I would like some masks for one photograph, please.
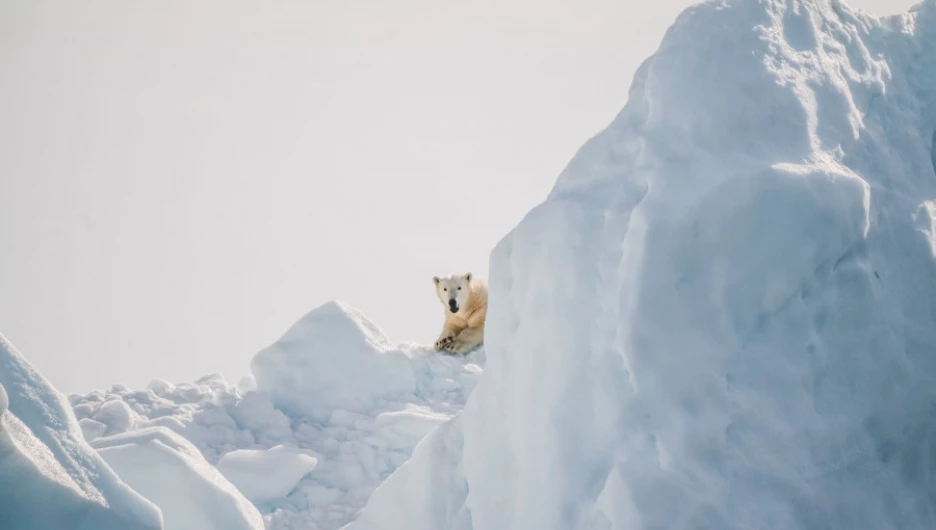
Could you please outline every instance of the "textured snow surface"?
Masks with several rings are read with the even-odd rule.
[[[74,529],[79,530],[135,530],[162,528],[161,514],[157,508],[121,481],[94,450],[84,441],[77,422],[65,398],[31,367],[4,337],[0,334],[0,528],[22,530]]]
[[[165,530],[263,530],[264,524],[260,514],[251,502],[215,468],[208,463],[197,449],[179,435],[164,427],[151,427],[95,440],[92,445],[116,473],[133,488],[158,506],[162,512]]]
[[[502,240],[491,256],[486,372],[456,423],[426,439],[409,461],[375,492],[353,530],[783,529],[936,529],[936,257],[936,181],[934,147],[936,79],[936,0],[928,0],[909,14],[879,20],[830,0],[719,0],[688,8],[668,31],[658,51],[637,71],[626,106],[609,127],[583,146],[559,178],[550,196]]]
[[[281,339],[257,355],[253,364],[256,378],[232,386],[216,373],[186,385],[156,380],[145,390],[134,390],[118,385],[108,390],[69,396],[85,431],[99,437],[94,445],[108,444],[123,433],[138,439],[139,432],[162,426],[186,439],[260,510],[267,529],[334,530],[353,520],[375,488],[410,457],[415,446],[429,433],[459,413],[482,372],[485,360],[483,347],[464,357],[447,356],[424,346],[410,344],[392,345],[383,333],[360,312],[336,301],[315,309],[298,321]]]

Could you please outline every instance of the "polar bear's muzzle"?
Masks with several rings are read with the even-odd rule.
[[[458,307],[457,303],[455,299],[450,299],[449,302],[449,308],[453,314],[458,312]]]

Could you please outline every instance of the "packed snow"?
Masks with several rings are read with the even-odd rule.
[[[82,530],[157,530],[162,528],[161,512],[156,507],[125,484],[83,439],[78,424],[64,396],[56,391],[19,353],[4,337],[0,334],[0,528],[22,530],[43,530],[62,528]]]
[[[936,426],[936,154],[936,0],[928,0],[906,15],[877,19],[834,0],[716,0],[690,7],[668,31],[659,49],[638,70],[626,106],[607,129],[586,143],[560,176],[550,196],[501,241],[491,256],[486,372],[457,420],[425,439],[410,460],[377,489],[352,530],[783,529],[936,529],[936,448],[932,434]]]
[[[134,390],[118,385],[106,391],[69,396],[82,427],[110,462],[106,447],[125,436],[134,443],[135,461],[113,465],[120,474],[129,468],[128,483],[136,483],[136,464],[142,470],[144,450],[175,461],[192,455],[179,449],[180,441],[150,440],[152,429],[168,429],[187,441],[261,512],[266,529],[334,530],[353,520],[377,486],[410,457],[415,447],[429,432],[458,415],[484,369],[485,355],[483,347],[466,356],[445,355],[427,346],[412,344],[393,345],[381,330],[357,310],[339,302],[330,302],[309,312],[272,345],[257,354],[252,364],[254,376],[233,385],[214,373],[188,385],[155,380],[146,390]],[[181,500],[160,501],[155,494],[149,498],[175,508]],[[175,449],[176,454],[157,445],[156,441]],[[171,510],[165,507],[168,530]],[[142,484],[136,489],[145,495],[148,491]]]

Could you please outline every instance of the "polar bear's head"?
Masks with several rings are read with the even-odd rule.
[[[453,315],[466,306],[470,296],[471,288],[471,281],[473,276],[471,272],[461,275],[455,274],[444,277],[433,277],[437,295],[439,299]]]

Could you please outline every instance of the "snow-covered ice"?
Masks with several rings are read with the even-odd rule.
[[[80,530],[156,530],[162,528],[161,512],[121,480],[83,439],[77,422],[64,396],[57,391],[0,335],[0,528],[22,530],[74,529]]]
[[[227,453],[220,459],[217,465],[218,470],[238,488],[247,498],[256,503],[270,502],[285,497],[295,489],[301,479],[310,473],[319,462],[316,458],[298,451],[292,451],[284,446],[277,446],[267,450],[238,450]]]
[[[376,487],[411,456],[414,448],[427,434],[459,413],[483,371],[485,359],[484,347],[466,356],[450,356],[416,344],[393,345],[380,329],[357,310],[339,302],[330,302],[308,313],[271,346],[258,353],[253,364],[254,376],[235,386],[214,373],[188,385],[155,380],[146,390],[131,390],[119,385],[107,390],[70,396],[74,410],[92,436],[100,436],[101,428],[88,420],[103,424],[108,437],[95,439],[96,446],[124,433],[131,435],[155,427],[165,427],[184,437],[261,511],[267,529],[334,530],[353,520]]]
[[[95,415],[92,420],[108,427],[103,434],[107,435],[125,432],[127,430],[132,427],[135,421],[134,414],[127,404],[119,400],[112,400],[102,404]]]
[[[90,442],[104,435],[107,430],[108,426],[105,424],[89,418],[84,418],[79,421],[79,426],[86,441]]]
[[[125,482],[159,507],[162,513],[165,530],[262,530],[264,526],[261,515],[250,501],[216,469],[208,463],[197,449],[181,436],[164,427],[149,427],[95,440],[91,443],[108,464]]]
[[[339,302],[330,302],[310,313],[293,325],[280,340],[255,356],[251,365],[258,391],[268,395],[275,406],[289,414],[324,419],[337,409],[350,410],[373,409],[375,399],[384,399],[414,393],[417,382],[410,367],[409,358],[402,352],[396,351],[384,334],[360,312]]]
[[[457,420],[424,440],[409,460],[375,492],[353,530],[783,529],[936,529],[936,443],[936,206],[936,0],[927,0],[908,14],[877,19],[835,0],[713,0],[686,9],[636,75],[625,108],[604,131],[587,142],[563,171],[549,197],[501,241],[491,256],[486,372]]]

